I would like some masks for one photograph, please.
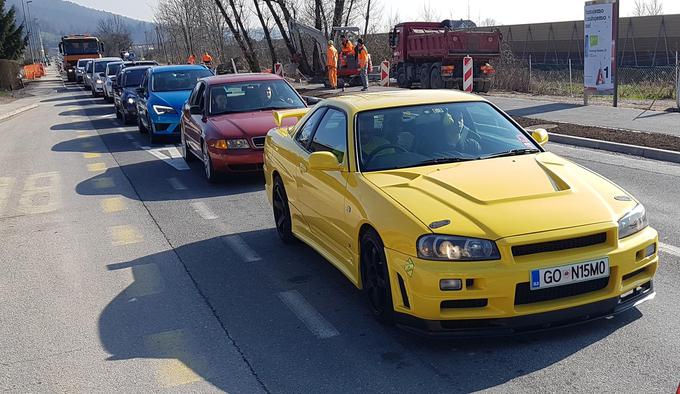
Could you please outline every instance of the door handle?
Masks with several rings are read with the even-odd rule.
[[[299,166],[300,171],[303,173],[307,172],[307,167],[304,163],[300,163]]]

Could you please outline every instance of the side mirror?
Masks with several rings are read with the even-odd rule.
[[[321,151],[319,152],[315,152],[310,155],[308,161],[309,165],[309,169],[323,171],[335,171],[340,170],[341,166],[337,158],[333,153],[325,151]]]
[[[311,96],[303,96],[303,98],[308,105],[314,105],[323,100],[319,98]]]
[[[540,128],[536,129],[534,129],[531,133],[532,138],[540,145],[543,146],[548,142],[549,138],[548,132],[544,129]]]
[[[190,106],[189,107],[189,113],[192,115],[203,115],[203,113],[199,105],[192,105]]]

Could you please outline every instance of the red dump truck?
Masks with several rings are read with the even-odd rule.
[[[467,28],[460,28],[460,22],[447,20],[440,22],[408,22],[397,24],[389,34],[389,43],[393,53],[391,75],[396,76],[399,86],[407,88],[417,83],[423,88],[431,88],[435,89],[448,88],[462,89],[463,75],[463,57],[470,55],[473,60],[473,90],[477,92],[487,92],[490,87],[493,75],[495,71],[492,65],[500,56],[500,44],[503,37],[498,30],[488,31],[471,30]]]

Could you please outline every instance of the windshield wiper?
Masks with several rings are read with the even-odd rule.
[[[528,154],[537,153],[541,151],[535,148],[523,148],[521,149],[514,149],[507,151],[488,155],[480,157],[479,159],[487,159],[492,158],[512,156]]]
[[[448,158],[435,158],[416,163],[415,166],[427,165],[431,165],[451,163],[462,162],[469,161],[478,160],[478,158],[468,158],[454,157],[450,157]]]

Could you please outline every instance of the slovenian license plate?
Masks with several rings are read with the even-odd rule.
[[[535,290],[559,286],[606,277],[610,276],[609,261],[608,257],[603,257],[598,259],[557,267],[531,270],[530,285],[531,290]]]

